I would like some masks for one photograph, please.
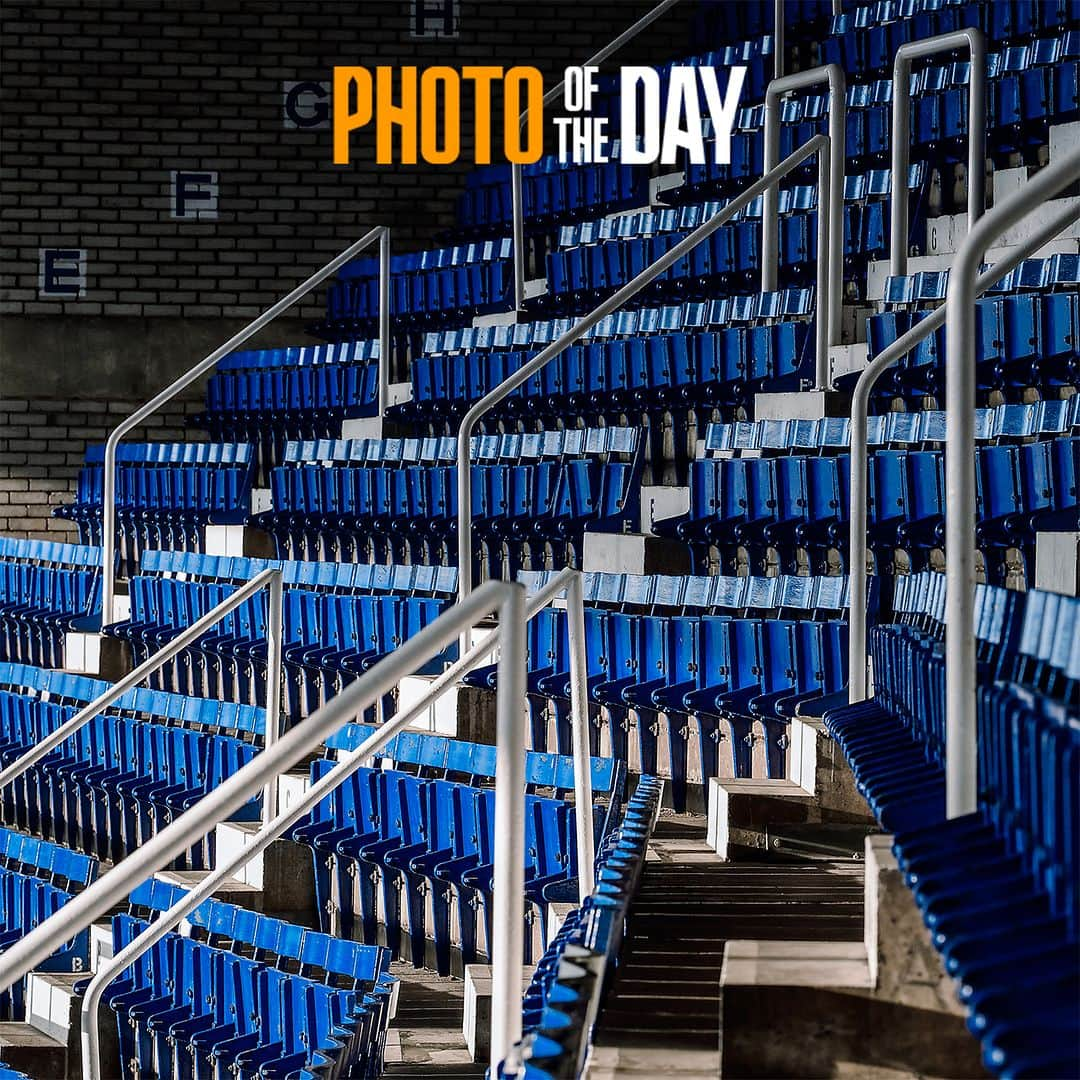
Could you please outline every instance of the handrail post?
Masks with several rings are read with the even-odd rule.
[[[224,357],[244,343],[376,240],[382,238],[385,226],[375,226],[360,239],[341,252],[289,293],[263,312],[220,346],[119,423],[106,439],[103,468],[102,532],[102,625],[114,622],[116,542],[116,466],[117,448],[124,435],[138,426],[181,391],[212,369]],[[380,357],[381,371],[389,360]]]
[[[784,0],[774,0],[774,31],[773,40],[774,62],[774,78],[778,79],[783,77],[785,73],[785,29]]]
[[[912,61],[967,46],[970,54],[969,77],[967,228],[969,232],[985,208],[985,140],[986,46],[984,34],[977,28],[968,28],[899,45],[894,62],[892,96],[891,183],[890,188],[890,276],[906,275],[908,260],[908,167],[910,155],[910,78]]]
[[[975,281],[983,255],[995,240],[1046,201],[1080,178],[1080,151],[1074,151],[1060,163],[1051,164],[975,224],[953,260],[946,299],[946,410],[948,418],[945,460],[946,506],[946,616],[945,620],[946,696],[946,811],[949,819],[974,812],[977,808],[976,661],[974,618],[976,489],[974,472],[975,444],[974,420],[976,377],[975,346]]]
[[[525,589],[519,583],[508,584],[499,610],[499,647],[496,734],[496,778],[492,913],[492,1009],[490,1035],[491,1076],[497,1075],[499,1062],[509,1058],[522,1033],[521,995],[523,966],[525,898],[524,843],[525,815],[524,719],[526,676]]]
[[[522,166],[518,163],[512,163],[511,168],[512,227],[514,285],[514,311],[521,312],[525,297],[525,240]],[[680,0],[661,0],[652,9],[585,61],[580,67],[598,66],[678,3]],[[562,95],[565,84],[565,77],[542,97],[542,105],[546,107],[556,101]],[[528,119],[528,107],[520,112],[519,123],[523,129]]]
[[[269,583],[267,613],[267,671],[264,734],[264,747],[270,747],[278,738],[281,733],[281,673],[283,654],[284,625],[283,606],[283,572],[279,570]],[[264,823],[274,818],[278,809],[278,788],[277,779],[273,778],[264,791],[263,818]]]
[[[829,136],[831,156],[830,179],[827,193],[818,195],[819,214],[824,207],[829,216],[829,262],[828,345],[840,344],[843,301],[843,217],[845,178],[846,82],[843,68],[833,63],[771,80],[766,90],[764,124],[764,171],[767,176],[776,167],[780,150],[779,104],[784,94],[826,82],[829,89]],[[775,291],[777,287],[779,250],[779,186],[771,186],[765,190],[762,203],[762,263],[761,292]]]
[[[391,323],[390,316],[392,263],[391,258],[391,235],[389,227],[383,227],[379,240],[379,349],[377,409],[380,420],[384,418],[389,402],[389,384],[391,380]]]
[[[271,567],[250,580],[168,642],[158,651],[87,705],[21,756],[0,771],[0,790],[18,778],[116,701],[205,633],[225,616],[263,588],[277,582],[280,589],[281,569]],[[269,739],[270,709],[267,709],[267,734],[263,737]],[[268,652],[268,682],[270,677],[271,658]],[[280,661],[280,647],[277,651]]]
[[[591,894],[595,885],[594,868],[595,859],[587,675],[587,661],[584,608],[584,580],[581,571],[572,571],[573,575],[566,589],[569,656],[570,666],[570,687],[575,787],[575,805],[579,890],[579,900],[582,904]]]
[[[849,576],[851,599],[849,611],[849,703],[865,700],[867,694],[867,557],[868,420],[870,396],[877,381],[884,372],[946,322],[947,307],[942,304],[879,353],[861,373],[853,393],[850,432],[849,541]],[[1080,219],[1080,203],[1067,206],[980,276],[976,282],[975,295],[980,296],[1074,221]]]
[[[464,598],[472,588],[472,565],[471,438],[476,425],[486,413],[604,318],[619,308],[718,229],[810,156],[823,153],[830,144],[830,136],[816,135],[750,185],[718,211],[575,324],[468,409],[461,421],[457,437],[458,561],[459,598]],[[817,318],[820,325],[826,309],[824,291],[819,288],[817,298]],[[835,180],[837,154],[832,152],[830,175]],[[830,235],[829,266],[833,258]]]

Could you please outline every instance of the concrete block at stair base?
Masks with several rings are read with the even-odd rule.
[[[1036,553],[1035,588],[1071,596],[1080,596],[1080,532],[1072,531],[1050,532],[1036,532]]]
[[[414,727],[452,737],[457,736],[458,712],[458,688],[452,686],[435,702],[429,704],[424,714],[414,723]],[[429,691],[434,678],[426,676],[407,676],[400,681],[398,688],[398,707],[399,713],[407,710],[422,699]]]
[[[653,529],[656,522],[686,514],[690,508],[690,491],[688,487],[646,485],[641,488],[641,512],[640,525],[641,533],[648,536],[654,535]]]
[[[874,825],[874,820],[865,800],[856,787],[854,776],[839,746],[829,735],[821,719],[795,717],[789,727],[788,776],[814,797],[814,813],[810,820],[823,822]]]
[[[494,745],[496,741],[496,695],[494,691],[475,687],[459,686],[453,694],[456,703],[455,736],[458,740]]]
[[[66,1044],[51,1037],[23,1021],[0,1021],[0,1060],[5,1065],[37,1080],[66,1080],[67,1072],[68,1049]],[[115,1018],[110,1016],[115,1030]],[[121,1075],[117,1072],[112,1075]]]
[[[89,931],[89,949],[88,972],[97,972],[103,963],[112,958],[114,953],[111,921],[92,924]]]
[[[865,839],[865,879],[864,938],[874,994],[884,999],[921,1010],[962,1018],[965,1014],[956,997],[955,983],[945,972],[940,956],[934,948],[913,895],[906,885],[892,849],[892,836],[879,834]]]
[[[855,343],[855,344],[835,346],[829,349],[829,362],[830,378],[833,382],[842,376],[862,371],[866,367],[869,359],[867,343]]]
[[[864,989],[821,985],[721,985],[721,1074],[726,1078],[759,1078],[797,1077],[801,1079],[844,1076],[896,1080],[920,1077],[984,1077],[979,1061],[979,1043],[968,1033],[961,1019],[926,1012],[876,998]]]
[[[472,1061],[487,1061],[490,1056],[490,1035],[493,971],[488,964],[470,964],[464,968],[464,1001],[462,1030]],[[526,989],[531,981],[532,973],[530,968],[523,976],[522,991]]]
[[[754,414],[756,420],[816,419],[850,416],[850,395],[829,391],[810,391],[775,393],[760,393],[755,395]]]
[[[623,534],[587,532],[585,536],[582,569],[586,572],[600,572],[634,574],[687,574],[691,572],[690,553],[687,546],[675,540],[636,533]]]
[[[547,914],[546,938],[548,945],[552,942],[561,930],[569,914],[576,909],[577,905],[570,903],[548,903]]]
[[[236,873],[237,881],[262,893],[262,911],[274,914],[299,916],[306,922],[315,912],[313,866],[309,848],[286,839],[277,839]],[[224,822],[216,827],[216,857],[219,864],[232,857],[251,844],[260,827],[258,823],[234,823]]]
[[[73,1080],[81,1077],[80,1014],[82,999],[74,994],[73,989],[76,982],[86,978],[85,974],[39,973],[30,974],[27,980],[27,1007],[26,1016],[29,1027],[64,1048],[68,1066],[67,1071],[55,1074]],[[115,1017],[107,1008],[99,1011],[99,1034],[101,1053],[102,1075],[107,1077],[120,1076],[119,1047]],[[36,1068],[23,1070],[35,1077],[54,1074],[41,1072]],[[53,1047],[53,1054],[46,1057],[46,1061],[59,1055]]]
[[[124,640],[94,632],[70,631],[65,634],[65,668],[71,672],[88,675],[112,682],[118,681],[130,672],[133,666],[130,647]]]
[[[707,830],[706,839],[709,846],[724,860],[734,860],[755,853],[759,854],[769,847],[769,826],[788,824],[801,824],[810,820],[813,797],[793,781],[732,778],[711,778],[708,789]]]
[[[279,811],[287,810],[296,804],[307,792],[310,786],[310,773],[308,769],[279,775],[278,780],[278,797]]]
[[[274,541],[269,534],[259,529],[244,525],[234,525],[209,525],[205,526],[204,552],[209,555],[232,557],[263,558],[275,558]]]

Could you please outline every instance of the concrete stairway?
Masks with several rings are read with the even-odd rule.
[[[472,1063],[462,1031],[462,1019],[464,1004],[464,984],[461,980],[442,977],[431,971],[418,971],[409,964],[397,960],[391,969],[401,982],[396,1015],[387,1038],[384,1075],[391,1077],[437,1077],[444,1080],[461,1077],[483,1077],[487,1062]]]
[[[653,836],[640,891],[631,908],[623,962],[600,1017],[589,1072],[591,1078],[666,1076],[692,1078],[720,1075],[720,979],[725,941],[738,938],[795,939],[810,936],[826,941],[853,942],[861,941],[863,888],[860,864],[854,861],[782,860],[763,852],[756,862],[725,863],[707,843],[705,818],[664,814]]]

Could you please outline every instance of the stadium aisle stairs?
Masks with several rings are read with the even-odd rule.
[[[640,888],[631,905],[624,957],[599,1020],[589,1075],[596,1080],[621,1077],[671,1076],[686,1079],[720,1075],[720,974],[725,942],[732,939],[860,941],[863,933],[863,887],[860,862],[776,856],[765,853],[756,861],[724,862],[706,843],[703,816],[664,814],[653,835]]]

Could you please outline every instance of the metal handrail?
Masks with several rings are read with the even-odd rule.
[[[1058,163],[1051,164],[977,222],[958,251],[950,272],[946,303],[946,411],[948,420],[945,456],[946,505],[945,700],[946,734],[946,811],[949,819],[976,811],[977,804],[976,650],[973,624],[976,546],[975,538],[976,494],[974,470],[976,369],[975,346],[975,282],[982,258],[992,242],[1043,204],[1080,179],[1080,150],[1075,150]]]
[[[493,889],[495,910],[502,916],[494,919],[492,951],[495,1007],[492,1019],[492,1061],[508,1056],[521,1034],[520,993],[524,936],[524,830],[525,590],[520,584],[490,581],[424,628],[265,750],[0,955],[0,988],[9,988],[55,950],[56,942],[67,940],[111,910],[135,888],[231,814],[269,782],[307,756],[325,740],[457,638],[459,633],[493,611],[499,611],[499,659]],[[356,750],[360,753],[386,739],[378,732]],[[274,825],[293,818],[294,808],[275,818]],[[259,834],[268,844],[271,832],[265,828]]]
[[[117,425],[106,441],[104,455],[104,484],[102,506],[102,618],[104,623],[112,623],[114,616],[116,524],[116,464],[117,448],[122,438],[197,379],[211,370],[223,358],[245,342],[375,241],[379,240],[380,282],[378,411],[383,416],[388,402],[390,351],[389,297],[390,293],[390,229],[385,226],[376,226],[238,332]]]
[[[898,49],[894,61],[892,96],[891,203],[889,252],[891,276],[906,275],[908,258],[908,166],[910,154],[910,74],[912,61],[967,46],[970,54],[969,75],[967,211],[969,232],[985,208],[985,105],[987,60],[985,37],[978,28],[969,28],[902,44]]]
[[[829,302],[827,310],[827,345],[840,345],[843,301],[844,222],[846,110],[846,81],[842,66],[832,63],[772,80],[767,87],[764,108],[764,171],[767,178],[776,166],[780,149],[779,104],[782,95],[822,83],[828,83],[829,132],[831,162],[828,200],[818,195],[818,214],[825,208],[829,214]],[[776,291],[778,279],[779,245],[779,194],[777,186],[765,188],[762,206],[762,261],[761,292]],[[819,363],[817,389],[828,389],[828,369]]]
[[[514,274],[514,309],[519,312],[523,306],[525,287],[525,248],[522,167],[519,162],[511,165],[512,223]],[[581,67],[596,66],[600,64],[678,3],[680,0],[661,0],[656,6],[588,59]],[[566,82],[565,78],[543,96],[542,105],[546,107],[558,99],[562,92]],[[527,107],[520,114],[519,122],[522,129],[527,122],[529,111]]]
[[[267,695],[264,730],[264,746],[270,748],[280,735],[280,669],[282,654],[282,571],[273,567],[263,571],[228,596],[142,663],[9,765],[0,770],[0,790],[12,783],[111,705],[199,638],[228,614],[264,588],[269,589],[267,653]],[[269,816],[276,808],[276,787],[264,810]]]
[[[942,304],[883,350],[861,372],[853,392],[850,428],[849,551],[849,569],[851,596],[866,597],[867,559],[868,420],[870,396],[876,382],[885,371],[946,323],[946,306]],[[975,297],[979,296],[1074,221],[1080,219],[1080,203],[1069,205],[980,276],[975,284]],[[849,703],[865,700],[867,693],[867,611],[864,603],[852,603],[849,617]]]
[[[834,175],[830,164],[835,161],[830,137],[820,134],[814,136],[757,180],[639,274],[469,408],[461,422],[457,438],[458,554],[458,578],[459,598],[467,595],[472,586],[472,506],[470,476],[472,434],[477,423],[487,412],[580,338],[597,323],[631,299],[642,289],[682,258],[760,195],[778,184],[781,179],[811,156],[818,155],[820,184],[825,175]],[[819,189],[819,235],[827,242],[819,244],[816,294],[817,368],[819,373],[828,362],[825,340],[825,312],[829,310],[829,277],[824,271],[831,263],[831,229],[822,230],[822,216],[831,224],[833,219],[831,193]]]
[[[241,849],[220,865],[98,971],[87,988],[82,1007],[82,1045],[83,1075],[89,1080],[101,1080],[98,1013],[105,988],[189,914],[337,788],[395,734],[416,721],[433,703],[439,700],[459,678],[486,660],[499,646],[499,630],[477,644],[435,680],[420,700],[387,722],[306,791],[298,801],[280,815],[276,811]],[[561,593],[566,592],[570,651],[571,701],[579,896],[581,903],[591,894],[595,883],[592,785],[589,742],[582,576],[577,570],[565,569],[525,602],[524,619],[531,619]],[[266,785],[276,789],[276,776]]]

